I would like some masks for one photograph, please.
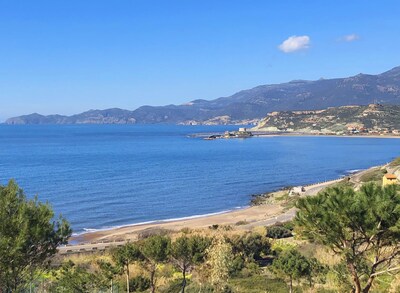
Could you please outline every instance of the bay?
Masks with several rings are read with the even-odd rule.
[[[280,136],[261,138],[218,140],[208,141],[191,137],[190,134],[202,132],[218,132],[235,129],[239,126],[115,125],[0,125],[0,184],[5,185],[10,178],[14,178],[30,198],[37,194],[40,201],[49,201],[57,213],[62,213],[71,223],[75,234],[90,229],[101,229],[142,222],[194,216],[230,210],[248,205],[252,194],[270,191],[290,185],[302,185],[337,178],[357,169],[363,169],[388,162],[400,154],[400,139],[329,137],[294,137]]]

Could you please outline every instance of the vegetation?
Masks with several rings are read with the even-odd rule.
[[[129,279],[130,275],[130,271],[129,269],[132,262],[140,260],[142,256],[141,252],[136,244],[128,243],[123,246],[114,250],[112,255],[113,260],[116,265],[115,271],[111,265],[102,264],[104,269],[107,266],[109,273],[118,272],[122,273],[125,272],[126,278],[126,285],[127,293],[131,292],[130,291],[130,284]]]
[[[67,261],[69,262],[64,263],[58,271],[54,273],[55,277],[55,281],[52,287],[55,290],[60,289],[64,292],[90,292],[96,289],[99,283],[99,279],[97,279],[96,275],[92,273],[85,268],[77,265],[71,261]]]
[[[233,292],[237,293],[276,292],[398,292],[400,284],[400,190],[397,186],[382,187],[372,184],[366,184],[356,191],[344,183],[326,190],[313,197],[300,198],[297,203],[298,212],[294,221],[248,231],[215,225],[199,231],[184,229],[180,233],[163,230],[161,235],[156,235],[155,230],[147,231],[135,242],[130,242],[109,251],[77,256],[53,257],[58,244],[64,243],[71,232],[67,223],[62,217],[55,222],[49,205],[39,203],[36,199],[28,201],[15,183],[11,181],[8,186],[0,187],[0,292],[27,292],[29,288],[36,292],[118,292],[187,292]],[[41,245],[40,250],[26,250],[33,245]],[[13,270],[21,272],[15,284]],[[32,251],[37,251],[38,255],[31,256]]]
[[[55,254],[58,246],[67,243],[67,239],[71,234],[71,230],[67,221],[60,216],[57,220],[54,220],[54,213],[49,204],[45,204],[38,201],[36,197],[32,200],[28,200],[23,191],[14,181],[10,181],[7,186],[0,186],[0,291],[15,292],[22,290],[27,284],[32,281],[35,270],[44,269],[48,267],[48,259]]]
[[[292,237],[292,231],[282,226],[273,226],[267,228],[267,237],[276,239]]]
[[[400,196],[398,188],[394,185],[383,188],[370,183],[361,187],[361,190],[357,192],[349,188],[331,188],[314,197],[304,198],[298,202],[299,211],[296,216],[296,222],[300,234],[312,241],[317,241],[330,248],[332,252],[340,256],[346,266],[347,273],[351,278],[353,292],[369,292],[377,275],[400,269],[398,265],[398,257],[400,253]]]
[[[361,182],[365,182],[363,183],[369,182],[373,182],[377,184],[381,184],[382,180],[382,177],[387,173],[386,169],[376,168],[369,170],[364,174],[360,177]]]
[[[232,263],[232,246],[227,242],[223,236],[219,235],[213,241],[211,245],[207,251],[207,264],[209,269],[210,275],[210,282],[217,291],[218,292],[222,292],[226,287],[229,276],[230,270]]]
[[[292,293],[293,291],[293,280],[298,280],[302,278],[310,278],[312,269],[311,268],[311,264],[307,258],[301,255],[297,250],[292,249],[281,252],[278,256],[272,263],[272,270],[279,275],[285,277],[289,278],[289,292]]]
[[[399,118],[400,106],[394,106],[373,104],[362,106],[352,106],[332,107],[314,111],[285,111],[269,113],[265,118],[261,120],[256,129],[261,130],[273,131],[282,130],[295,131],[309,133],[342,134],[383,134],[393,130],[400,130],[400,124]]]
[[[197,236],[193,236],[189,237],[185,235],[176,239],[172,244],[171,255],[177,267],[181,270],[182,274],[182,293],[186,292],[185,291],[186,283],[186,274],[188,270],[192,269],[194,265],[197,265],[204,261],[205,251],[209,247],[211,240],[208,238]]]
[[[148,238],[144,240],[141,244],[141,252],[144,258],[144,267],[150,275],[150,284],[151,292],[154,293],[156,289],[156,276],[157,266],[162,263],[166,261],[170,253],[171,241],[169,237],[156,235]]]
[[[400,157],[398,157],[392,161],[389,165],[391,167],[399,167],[400,165]]]

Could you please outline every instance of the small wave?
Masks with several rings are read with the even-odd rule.
[[[345,173],[348,174],[354,174],[359,172],[363,170],[361,169],[355,169],[351,170],[346,170]]]

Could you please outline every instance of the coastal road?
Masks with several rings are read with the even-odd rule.
[[[112,247],[117,247],[121,246],[125,244],[125,241],[103,241],[101,242],[85,243],[73,245],[67,245],[58,247],[58,252],[60,255],[64,255],[82,253],[95,252],[99,251],[103,251]]]
[[[254,228],[254,227],[263,226],[271,226],[276,224],[280,222],[280,223],[287,222],[291,220],[295,217],[296,213],[296,209],[293,208],[279,215],[264,220],[258,221],[245,225],[240,226],[240,229],[245,230],[250,230]]]
[[[293,208],[279,215],[264,220],[253,222],[249,224],[241,226],[240,228],[245,230],[254,228],[258,226],[271,226],[277,223],[281,223],[286,222],[293,220],[296,214],[296,210],[297,209]],[[315,184],[311,185],[305,187],[305,192],[301,196],[312,196],[318,194],[322,190],[327,187],[342,180],[342,178],[338,179]]]
[[[343,180],[343,178],[339,178],[341,179],[332,180],[320,183],[310,185],[305,187],[305,191],[303,195],[304,196],[310,196],[318,194],[318,192],[319,192],[325,188],[335,183],[337,183]]]

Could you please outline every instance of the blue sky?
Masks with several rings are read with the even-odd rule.
[[[71,114],[91,109],[101,109],[115,107],[134,109],[142,105],[180,104],[195,99],[213,99],[262,84],[278,83],[296,79],[311,79],[339,77],[353,75],[360,72],[376,74],[400,65],[400,24],[398,20],[400,1],[238,1],[198,1],[182,0],[154,1],[150,0],[110,1],[97,0],[39,1],[0,0],[0,120],[16,115],[38,112],[44,114],[58,113]]]

